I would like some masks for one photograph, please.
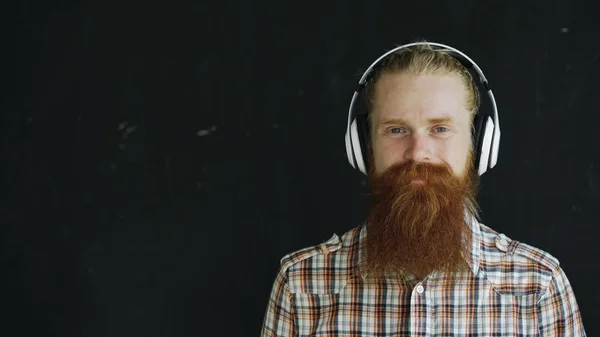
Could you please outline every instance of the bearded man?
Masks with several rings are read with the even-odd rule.
[[[327,242],[286,255],[274,283],[263,324],[261,336],[586,336],[573,290],[557,259],[546,252],[498,233],[478,220],[476,196],[480,175],[495,164],[498,150],[499,132],[497,111],[490,91],[494,113],[487,118],[479,112],[480,99],[479,90],[468,68],[480,70],[468,57],[452,47],[423,41],[394,49],[375,62],[363,76],[361,92],[366,100],[367,115],[353,113],[352,102],[346,144],[351,164],[367,174],[372,198],[367,221],[340,236],[335,235]],[[484,86],[488,86],[484,76],[480,73]]]

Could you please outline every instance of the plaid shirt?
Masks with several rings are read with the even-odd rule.
[[[471,253],[467,258],[471,269],[466,279],[452,285],[444,281],[444,275],[434,273],[414,286],[398,279],[365,280],[358,273],[361,242],[366,236],[366,226],[361,224],[340,237],[335,235],[328,241],[316,246],[303,249],[284,257],[274,283],[262,327],[262,337],[285,336],[517,336],[586,336],[574,294],[567,278],[556,259],[544,251],[508,238],[473,219],[471,227],[473,238]]]

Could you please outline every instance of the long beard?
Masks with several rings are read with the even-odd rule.
[[[470,250],[471,232],[466,215],[476,209],[475,196],[479,178],[473,169],[472,156],[470,155],[463,177],[457,177],[447,165],[438,165],[409,162],[402,163],[391,167],[380,175],[375,175],[373,171],[369,171],[369,181],[372,192],[372,203],[367,222],[366,250],[361,269],[367,276],[376,278],[389,276],[415,278],[422,278],[435,271],[458,275],[469,268],[466,257]],[[413,182],[417,177],[421,182]]]

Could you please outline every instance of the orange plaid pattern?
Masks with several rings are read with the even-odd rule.
[[[327,242],[295,252],[284,257],[274,283],[263,323],[262,337],[308,336],[498,336],[586,336],[574,294],[567,278],[556,259],[546,252],[523,243],[512,240],[473,219],[471,226],[473,237],[471,252],[467,258],[471,269],[466,280],[451,284],[443,274],[434,273],[414,286],[398,279],[364,280],[358,273],[360,258],[359,250],[367,229],[365,225],[357,226],[340,237],[335,235]]]

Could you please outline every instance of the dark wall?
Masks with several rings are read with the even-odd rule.
[[[359,1],[285,2],[117,1],[14,1],[3,6],[7,37],[2,54],[17,57],[4,64],[1,140],[0,218],[2,241],[0,268],[1,336],[92,336],[257,336],[280,258],[287,253],[320,242],[360,224],[366,213],[365,179],[346,162],[343,138],[348,103],[360,73],[380,54],[417,36],[451,45],[465,51],[483,68],[494,90],[499,105],[502,139],[498,166],[483,176],[480,198],[484,223],[509,236],[546,250],[559,259],[574,288],[589,336],[600,334],[594,323],[600,319],[597,260],[600,189],[599,110],[596,103],[600,84],[600,46],[595,42],[600,33],[592,1],[452,1],[374,2]]]

